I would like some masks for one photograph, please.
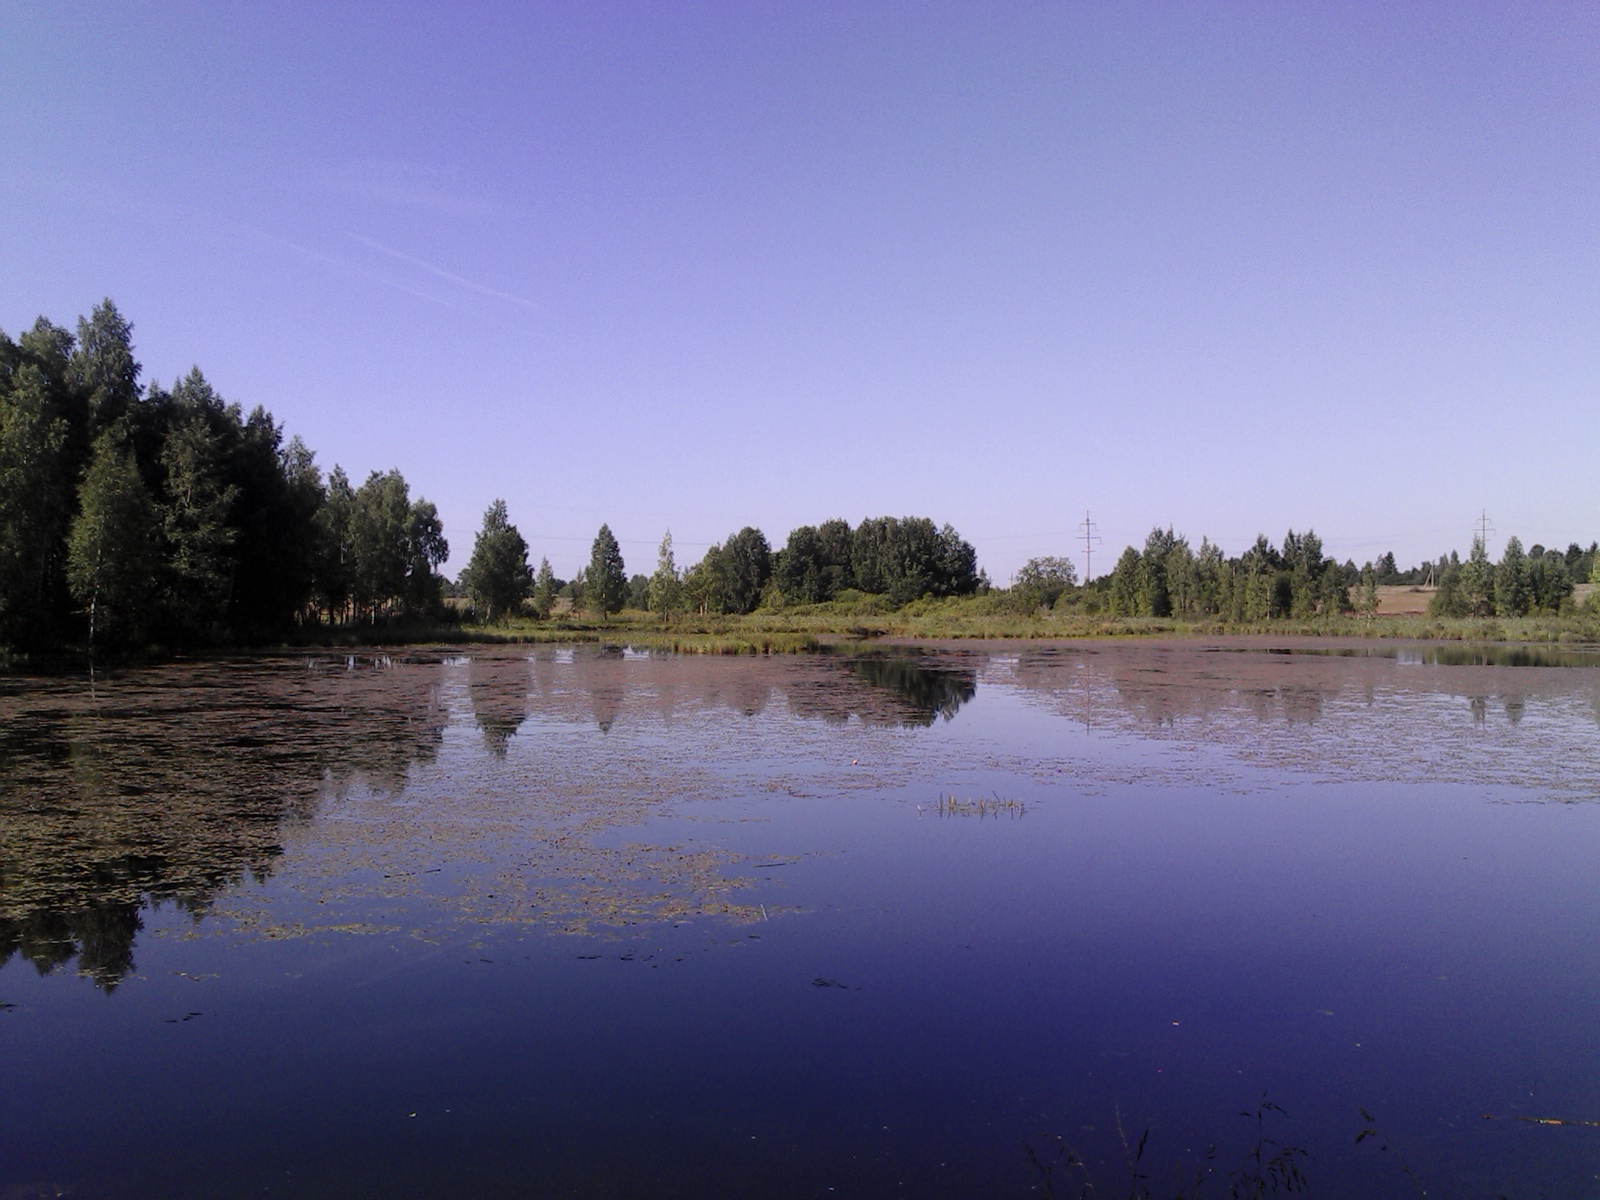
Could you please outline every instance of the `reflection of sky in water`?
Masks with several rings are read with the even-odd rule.
[[[551,649],[414,662],[198,666],[131,673],[90,695],[64,682],[0,693],[0,930],[16,944],[0,978],[0,1040],[9,1082],[0,1092],[0,1188],[58,1182],[84,1196],[526,1194],[541,1194],[1022,1195],[1035,1184],[1022,1143],[1059,1133],[1093,1159],[1103,1191],[1117,1191],[1115,1115],[1143,1130],[1162,1170],[1216,1142],[1231,1167],[1249,1130],[1234,1114],[1267,1092],[1291,1112],[1280,1133],[1313,1149],[1315,1195],[1406,1195],[1393,1164],[1352,1144],[1365,1105],[1435,1191],[1572,1195],[1588,1185],[1600,1155],[1566,1130],[1482,1116],[1600,1116],[1594,1005],[1600,994],[1596,671],[1093,645],[987,655],[960,648],[914,659],[696,659]],[[89,954],[109,999],[65,969],[122,929],[127,961]]]

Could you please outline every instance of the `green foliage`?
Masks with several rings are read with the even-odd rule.
[[[67,455],[69,424],[53,398],[43,373],[33,364],[25,363],[15,372],[9,388],[0,392],[0,643],[24,646],[45,644],[54,633],[52,601],[61,548],[70,520],[70,467]]]
[[[1428,605],[1428,616],[1442,618],[1461,618],[1469,615],[1470,609],[1463,578],[1463,566],[1453,551],[1450,556],[1441,562],[1436,573],[1436,590]]]
[[[1567,567],[1565,557],[1557,551],[1551,550],[1529,558],[1527,578],[1532,612],[1559,613],[1568,603],[1574,589],[1574,584]]]
[[[658,562],[655,570],[649,579],[645,599],[649,611],[657,613],[669,613],[678,610],[683,603],[682,582],[674,558],[671,531],[667,530],[664,534],[658,550]]]
[[[607,525],[602,524],[592,545],[591,557],[585,580],[583,594],[589,609],[603,616],[621,611],[627,595],[627,576],[619,545]]]
[[[407,569],[412,559],[408,537],[411,507],[408,486],[398,469],[387,472],[374,471],[354,494],[349,535],[351,574],[351,595],[358,614],[371,621],[394,608],[406,588]]]
[[[722,549],[721,544],[713,544],[701,559],[684,574],[682,584],[682,596],[689,607],[695,612],[702,614],[722,613],[723,578]]]
[[[426,500],[411,501],[408,485],[400,471],[372,472],[361,487],[348,496],[348,508],[343,521],[330,521],[334,543],[342,556],[340,574],[347,585],[351,614],[370,623],[405,612],[422,615],[436,611],[441,602],[442,584],[435,571],[448,555],[448,548],[435,507]],[[344,497],[334,498],[335,484],[343,475],[337,468],[329,489],[330,506],[344,509]]]
[[[1172,614],[1172,602],[1168,582],[1168,558],[1179,542],[1171,527],[1164,531],[1159,528],[1152,529],[1139,560],[1140,570],[1137,583],[1138,612],[1143,615],[1166,617]]]
[[[1500,562],[1493,573],[1494,613],[1503,616],[1520,616],[1527,613],[1532,604],[1532,593],[1529,583],[1527,560],[1519,538],[1512,536],[1507,539]]]
[[[548,617],[551,613],[559,586],[547,557],[542,557],[534,580],[532,594],[532,603],[535,613],[541,618]]]
[[[1126,616],[1138,615],[1143,612],[1142,585],[1144,574],[1142,556],[1139,551],[1130,546],[1124,549],[1110,575],[1109,592],[1109,610],[1113,615]]]
[[[489,621],[514,616],[533,584],[532,573],[527,560],[527,545],[515,526],[510,523],[505,501],[497,498],[486,511],[468,565],[462,575],[462,585],[482,620]],[[543,571],[548,572],[548,562],[543,562]]]
[[[198,370],[193,370],[172,393],[175,422],[169,429],[159,457],[164,482],[158,504],[166,568],[163,604],[166,622],[179,637],[214,639],[220,632],[237,562],[233,549],[239,535],[234,510],[242,489],[227,478],[227,413]]]
[[[1013,577],[1011,589],[1021,606],[1032,608],[1053,607],[1061,596],[1075,587],[1077,583],[1075,565],[1067,557],[1032,557]]]
[[[110,299],[105,299],[93,311],[90,318],[79,318],[76,343],[68,364],[68,377],[87,403],[89,430],[94,434],[129,418],[140,399],[139,376],[141,367],[134,357],[132,342],[132,326],[120,313]]]
[[[354,590],[354,556],[353,537],[355,502],[355,492],[342,468],[335,466],[328,479],[322,503],[314,519],[316,595],[330,622],[345,618],[351,612]]]
[[[771,575],[772,568],[769,544],[760,530],[747,526],[725,541],[718,562],[721,579],[721,598],[724,611],[735,613],[749,613],[759,605],[762,591]]]
[[[1484,541],[1481,537],[1474,537],[1468,560],[1461,566],[1459,587],[1465,615],[1480,617],[1492,615],[1494,610],[1495,569],[1489,559]]]
[[[627,595],[625,607],[641,612],[648,611],[648,605],[650,577],[640,573],[635,573],[629,577],[627,585]]]
[[[1360,580],[1360,594],[1354,605],[1356,612],[1369,619],[1378,614],[1379,600],[1377,590],[1379,574],[1374,565],[1369,562],[1362,569]]]
[[[949,524],[936,529],[930,519],[918,517],[897,518],[884,517],[862,520],[851,538],[851,573],[859,590],[886,595],[897,606],[925,596],[969,595],[978,588],[975,552]]]
[[[809,604],[830,600],[855,582],[851,568],[853,532],[847,522],[841,519],[831,519],[820,526],[802,526],[792,531],[784,548],[775,556],[774,575],[781,595],[790,603]]]
[[[122,443],[117,426],[110,426],[95,441],[90,463],[78,492],[79,508],[71,527],[67,550],[67,579],[73,596],[82,604],[87,615],[89,640],[136,640],[147,627],[157,548],[157,522],[155,510],[146,492],[131,449]]]

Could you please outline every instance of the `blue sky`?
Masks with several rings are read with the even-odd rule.
[[[227,399],[267,409],[353,479],[394,466],[441,510],[459,570],[487,504],[502,495],[533,551],[570,575],[603,520],[617,532],[631,570],[650,570],[662,531],[672,528],[681,565],[746,523],[779,544],[794,525],[915,513],[954,523],[998,581],[1034,554],[1082,555],[1076,526],[1090,510],[1103,538],[1094,573],[1158,523],[1240,552],[1256,534],[1314,527],[1333,554],[1362,561],[1392,547],[1405,563],[1466,543],[1482,509],[1499,532],[1559,546],[1600,536],[1600,7],[1577,4],[639,4],[451,6],[0,3],[0,326],[14,335],[41,314],[69,325],[107,295],[131,318],[146,378],[168,383],[197,362]]]

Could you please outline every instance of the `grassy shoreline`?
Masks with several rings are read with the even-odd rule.
[[[1279,637],[1314,639],[1381,639],[1600,646],[1600,613],[1587,612],[1514,618],[1440,618],[1417,615],[1346,616],[1303,620],[1277,619],[1253,623],[1049,613],[1018,614],[981,608],[970,601],[924,601],[893,611],[841,611],[829,605],[757,612],[744,616],[678,614],[670,617],[631,611],[603,620],[576,613],[538,620],[526,618],[489,625],[447,623],[406,627],[352,627],[307,629],[292,645],[380,646],[384,645],[593,643],[630,645],[702,653],[790,653],[857,644],[1003,640],[1026,641],[1101,639]]]
[[[698,654],[791,654],[881,646],[994,641],[1023,642],[1146,639],[1215,639],[1394,640],[1546,645],[1600,649],[1600,613],[1587,611],[1516,618],[1439,618],[1413,614],[1270,620],[1252,623],[1041,612],[1018,614],[978,598],[920,601],[896,610],[865,604],[842,606],[829,604],[756,612],[745,616],[676,614],[669,617],[630,610],[604,620],[580,613],[483,625],[462,621],[304,627],[288,637],[261,643],[188,648],[150,646],[137,653],[93,656],[96,663],[131,665],[189,657],[321,649],[338,650],[438,646],[573,644],[617,645]],[[89,669],[88,648],[75,645],[46,656],[0,656],[0,672],[53,674]]]

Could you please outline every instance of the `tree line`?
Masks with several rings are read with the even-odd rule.
[[[1247,623],[1375,611],[1381,584],[1436,584],[1431,611],[1446,617],[1561,612],[1580,580],[1600,581],[1600,547],[1529,550],[1513,536],[1495,564],[1479,538],[1464,562],[1455,553],[1401,572],[1391,552],[1360,568],[1329,557],[1316,533],[1290,531],[1276,547],[1263,534],[1241,555],[1229,557],[1206,537],[1197,547],[1170,527],[1152,529],[1142,548],[1127,547],[1110,573],[1082,586],[1068,557],[1034,558],[998,590],[978,566],[974,549],[953,527],[921,516],[833,519],[796,528],[775,548],[758,528],[742,527],[680,570],[667,532],[652,573],[628,574],[615,535],[602,524],[586,565],[570,580],[557,579],[547,558],[532,568],[526,543],[501,499],[487,510],[468,565],[454,584],[438,572],[450,552],[435,505],[412,495],[400,471],[373,472],[357,487],[337,465],[325,478],[311,450],[258,405],[247,414],[218,395],[197,366],[169,388],[141,381],[128,322],[108,299],[70,330],[42,318],[14,340],[0,330],[0,649],[40,651],[72,644],[199,646],[267,641],[297,626],[451,617],[446,594],[463,596],[478,620],[550,615],[563,602],[605,616],[627,607],[660,613],[733,614],[861,596],[898,606],[920,599],[988,595],[1013,612],[1067,606],[1074,611]]]
[[[302,621],[376,620],[401,611],[436,611],[443,595],[437,568],[449,554],[438,513],[429,501],[413,498],[400,471],[375,472],[356,488],[338,467],[324,480],[310,449],[298,438],[289,439],[260,405],[247,414],[218,395],[197,366],[170,388],[142,384],[128,322],[108,299],[71,331],[42,317],[15,340],[0,330],[0,646],[28,652],[84,641],[95,645],[213,645],[269,638]]]
[[[588,563],[571,582],[556,580],[546,558],[535,573],[528,562],[526,541],[509,521],[505,501],[496,499],[487,510],[469,562],[461,577],[461,589],[483,619],[511,616],[530,609],[535,616],[548,616],[560,596],[603,617],[630,607],[657,613],[748,614],[759,607],[826,602],[850,592],[881,597],[898,606],[920,598],[969,595],[989,587],[972,547],[948,523],[938,527],[926,517],[868,518],[853,528],[842,518],[792,530],[785,545],[774,550],[761,530],[748,526],[711,546],[697,563],[682,571],[677,565],[670,530],[663,536],[653,573],[628,575],[619,545],[607,524],[599,527]]]
[[[1325,554],[1321,538],[1313,531],[1289,531],[1277,547],[1261,534],[1243,554],[1229,557],[1205,537],[1197,549],[1183,536],[1157,526],[1148,536],[1143,548],[1126,547],[1110,573],[1080,590],[1070,561],[1058,558],[1032,559],[1013,579],[1011,592],[1023,605],[1052,606],[1062,597],[1081,611],[1119,615],[1214,620],[1225,623],[1254,624],[1276,619],[1304,619],[1378,611],[1378,586],[1432,587],[1429,615],[1448,617],[1522,616],[1566,612],[1578,582],[1600,583],[1600,543],[1584,549],[1574,543],[1564,552],[1537,545],[1525,553],[1519,537],[1509,537],[1499,563],[1490,562],[1484,541],[1477,537],[1465,563],[1453,552],[1408,571],[1399,571],[1392,551],[1358,568],[1351,559],[1341,563]]]

